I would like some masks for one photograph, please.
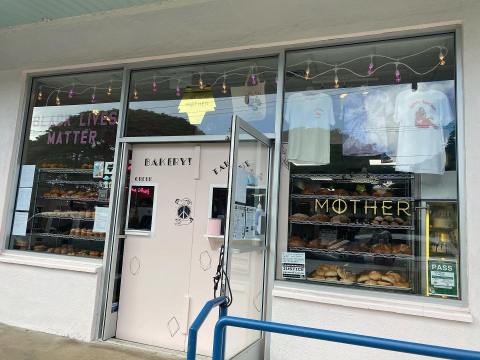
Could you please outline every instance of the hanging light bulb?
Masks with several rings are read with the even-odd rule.
[[[135,86],[133,93],[133,96],[134,100],[138,100],[139,96],[138,92]]]
[[[91,96],[91,103],[95,103],[96,101],[96,96],[95,91],[96,93],[96,87],[94,87],[93,90],[93,92]]]
[[[337,70],[335,67],[334,85],[335,88],[339,88],[340,84],[339,85],[339,80],[337,72]]]
[[[374,72],[373,56],[370,57],[370,62],[368,66],[368,74],[369,76],[373,74]]]
[[[439,53],[439,63],[441,66],[445,65],[446,61],[445,60],[446,57],[444,53],[443,54],[443,49],[441,49]]]
[[[75,94],[74,84],[71,85],[73,86],[69,89],[68,96],[69,99],[72,99]]]
[[[396,67],[394,76],[394,80],[396,84],[399,84],[401,81],[401,77],[400,70],[398,68],[398,63],[396,63]]]
[[[37,95],[37,100],[40,101],[43,99],[42,87],[40,85],[39,90],[39,91]]]
[[[223,77],[222,89],[222,93],[224,94],[227,94],[226,76],[225,74]]]
[[[311,61],[309,59],[307,62],[307,66],[305,72],[304,78],[305,80],[309,80],[310,78],[310,65]]]
[[[59,91],[61,90],[57,90],[57,92],[55,102],[57,106],[61,105],[61,102],[59,96]]]
[[[107,89],[107,94],[108,96],[112,95],[112,82],[111,80]]]
[[[202,90],[204,89],[204,85],[202,77],[202,74],[198,74],[200,75],[199,80],[199,89]]]
[[[179,85],[179,83],[177,83],[176,90],[176,96],[179,97],[181,96],[181,91]]]
[[[156,80],[156,77],[154,76],[152,84],[152,90],[155,94],[157,92],[158,88]]]

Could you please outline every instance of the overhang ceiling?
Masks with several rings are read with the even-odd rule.
[[[0,0],[0,29],[4,28],[49,21],[64,18],[90,14],[150,4],[163,2],[163,0],[67,0]]]

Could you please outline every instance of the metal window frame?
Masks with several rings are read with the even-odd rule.
[[[14,138],[14,148],[8,174],[6,205],[1,221],[0,242],[0,251],[6,253],[26,254],[24,251],[7,249],[10,235],[19,176],[30,112],[32,84],[37,77],[89,73],[99,71],[123,70],[122,88],[114,161],[114,174],[119,170],[122,146],[129,143],[166,142],[218,142],[226,140],[225,136],[203,136],[134,138],[124,137],[126,113],[132,71],[153,68],[165,68],[175,66],[186,66],[229,61],[254,59],[260,57],[278,57],[278,63],[275,126],[272,180],[271,182],[270,235],[266,245],[269,250],[267,257],[267,271],[265,275],[267,319],[271,318],[271,291],[277,281],[275,268],[277,259],[276,246],[277,223],[281,152],[281,138],[283,118],[285,67],[286,52],[291,51],[325,48],[333,46],[344,46],[386,40],[401,39],[446,33],[454,33],[456,49],[457,150],[458,196],[460,244],[462,256],[460,265],[461,293],[461,300],[439,299],[429,297],[395,294],[387,294],[386,298],[395,300],[402,299],[413,301],[419,304],[432,303],[462,307],[468,305],[468,243],[466,227],[466,204],[465,141],[463,83],[463,34],[461,25],[445,24],[406,30],[379,31],[373,34],[349,35],[324,39],[252,49],[247,50],[249,56],[245,56],[245,50],[224,51],[219,53],[207,52],[203,54],[171,56],[154,60],[134,61],[103,65],[93,64],[76,67],[27,71],[22,74],[24,84],[22,88]],[[111,253],[116,240],[112,238],[117,203],[121,188],[118,188],[121,176],[116,175],[114,179],[110,204],[110,225],[105,244],[101,285],[97,305],[100,310],[96,322],[97,337],[101,337],[108,291],[108,279],[112,271]],[[350,289],[351,293],[377,296],[381,293]],[[318,289],[318,284],[308,284],[312,290]]]

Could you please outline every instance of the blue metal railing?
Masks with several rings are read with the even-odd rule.
[[[221,296],[207,302],[204,306],[199,314],[192,324],[189,330],[188,337],[188,341],[187,360],[195,360],[196,354],[197,342],[197,338],[198,332],[203,323],[213,308],[219,306],[220,310],[219,317],[222,318],[227,315],[227,307],[226,309],[227,297],[225,296]],[[223,357],[223,350],[221,355]]]
[[[225,338],[224,336],[226,327],[229,326],[282,334],[335,342],[347,344],[367,347],[400,352],[448,359],[471,360],[480,360],[480,352],[437,346],[423,344],[354,334],[325,330],[285,324],[241,318],[228,316],[224,316],[218,320],[215,328],[212,360],[224,360],[224,354]]]
[[[412,354],[448,359],[469,360],[480,360],[480,352],[460,349],[436,346],[369,336],[346,333],[278,323],[249,319],[227,316],[227,297],[221,296],[208,302],[204,307],[192,325],[189,332],[189,336],[187,360],[194,360],[196,355],[196,350],[197,334],[200,327],[212,309],[217,306],[220,306],[220,315],[215,328],[212,360],[224,360],[225,338],[225,331],[228,326],[275,333],[335,342]]]

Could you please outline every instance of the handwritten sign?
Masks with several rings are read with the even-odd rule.
[[[189,120],[190,124],[198,125],[202,122],[205,115],[208,112],[214,111],[216,107],[215,101],[210,91],[206,91],[204,92],[198,92],[186,93],[182,99],[178,107],[179,112],[187,113]]]

